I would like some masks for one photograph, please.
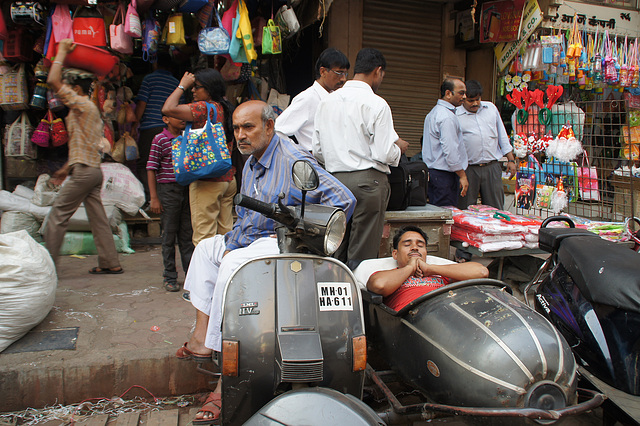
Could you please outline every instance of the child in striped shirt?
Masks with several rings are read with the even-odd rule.
[[[189,200],[189,188],[176,183],[172,160],[172,140],[179,135],[186,125],[183,120],[163,116],[163,121],[166,125],[165,129],[154,137],[151,145],[147,168],[150,197],[150,208],[153,213],[160,214],[162,230],[162,251],[164,270],[163,274],[165,290],[174,292],[180,290],[180,286],[177,282],[177,273],[175,255],[175,243],[177,238],[183,270],[186,275],[194,248],[192,241],[192,230]]]

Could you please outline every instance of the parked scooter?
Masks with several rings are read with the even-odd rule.
[[[557,328],[569,343],[580,365],[580,373],[592,386],[606,394],[608,399],[604,406],[605,414],[627,424],[640,424],[640,255],[623,245],[607,241],[584,229],[577,229],[569,218],[558,216],[544,220],[539,232],[539,247],[552,254],[525,289],[525,297],[534,292],[535,298],[527,302],[545,315]],[[567,222],[570,227],[548,227],[552,222]]]
[[[295,207],[266,203],[241,195],[236,195],[235,204],[260,212],[284,225],[276,229],[280,254],[253,259],[240,266],[227,282],[223,304],[222,351],[218,361],[222,374],[222,399],[221,424],[276,425],[293,424],[319,425],[334,424],[379,425],[389,423],[411,424],[414,419],[458,415],[526,417],[551,421],[597,407],[602,401],[601,395],[591,392],[588,401],[576,405],[575,362],[568,346],[546,320],[513,299],[504,289],[504,283],[487,280],[458,282],[416,301],[404,312],[386,312],[382,300],[360,289],[353,273],[340,261],[327,257],[338,248],[344,235],[346,220],[344,213],[337,208],[304,204],[305,192],[317,188],[318,175],[309,163],[298,161],[293,166],[294,183],[303,192],[302,205]],[[386,341],[390,347],[378,346],[380,352],[402,375],[403,379],[433,399],[412,407],[401,406],[378,373],[368,366],[362,297],[371,298],[370,326],[377,343]],[[365,371],[368,378],[380,388],[393,407],[393,412],[375,412],[362,402],[365,385]],[[464,339],[464,348],[455,346],[458,337]],[[460,318],[470,318],[467,324],[460,323]],[[400,363],[412,358],[405,368]]]

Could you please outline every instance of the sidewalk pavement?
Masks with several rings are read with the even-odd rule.
[[[68,404],[80,402],[88,398],[109,397],[122,394],[133,385],[142,386],[158,397],[188,394],[205,391],[214,387],[208,376],[197,373],[195,362],[177,360],[174,353],[188,338],[195,320],[195,308],[181,298],[182,292],[167,292],[163,287],[161,246],[135,246],[136,253],[129,255],[119,254],[125,273],[118,275],[90,275],[87,270],[97,265],[97,256],[87,256],[83,259],[67,256],[60,256],[58,267],[58,284],[54,306],[45,320],[32,330],[31,334],[52,336],[54,330],[78,328],[75,349],[6,353],[11,347],[0,355],[0,412],[22,410],[28,407],[38,408],[54,404]],[[127,393],[129,397],[147,395],[143,390],[135,389]],[[178,282],[184,282],[182,272]]]

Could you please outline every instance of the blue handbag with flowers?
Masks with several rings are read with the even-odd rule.
[[[176,182],[182,185],[188,185],[192,182],[199,179],[220,177],[229,171],[232,167],[231,156],[227,146],[225,133],[222,123],[213,124],[210,117],[212,105],[207,102],[207,122],[202,129],[191,130],[192,123],[188,122],[182,135],[174,139],[172,145],[172,158]],[[217,121],[217,113],[214,107],[214,120]]]

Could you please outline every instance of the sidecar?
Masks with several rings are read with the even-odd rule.
[[[592,393],[589,400],[578,405],[577,381],[577,366],[570,348],[564,339],[546,319],[513,297],[504,282],[488,279],[470,280],[453,283],[424,295],[397,312],[382,303],[382,297],[367,291],[365,284],[372,272],[396,268],[395,260],[388,258],[364,261],[354,272],[363,292],[368,342],[387,364],[404,382],[421,391],[432,403],[428,408],[452,414],[492,416],[522,416],[549,420],[595,408],[602,403],[602,396]],[[451,263],[445,259],[428,256],[427,263]],[[375,383],[381,382],[380,376],[371,370]]]

